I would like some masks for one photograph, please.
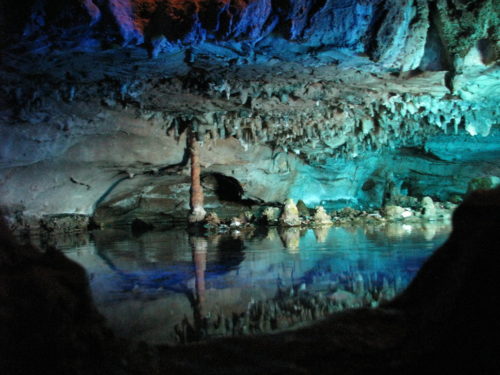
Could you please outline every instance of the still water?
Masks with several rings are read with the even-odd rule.
[[[59,246],[68,256],[84,266],[88,273],[94,298],[99,309],[107,318],[109,326],[120,336],[152,343],[172,343],[180,340],[175,333],[181,322],[196,321],[196,316],[234,316],[260,301],[274,300],[279,293],[321,293],[337,303],[342,299],[362,300],[373,307],[387,290],[397,293],[409,283],[425,260],[446,240],[451,228],[446,224],[428,224],[422,225],[387,224],[379,226],[348,226],[281,230],[274,227],[199,236],[191,235],[184,229],[145,233],[137,237],[128,231],[112,230],[95,231],[89,239],[76,243]]]

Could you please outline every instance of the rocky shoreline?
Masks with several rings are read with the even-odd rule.
[[[204,221],[199,225],[197,229],[213,232],[225,232],[233,230],[242,230],[246,228],[260,226],[301,227],[312,228],[320,226],[354,224],[369,224],[376,225],[394,222],[403,222],[408,224],[441,221],[449,221],[458,204],[450,202],[435,202],[429,197],[419,198],[404,196],[399,196],[380,209],[359,209],[348,207],[327,212],[323,206],[317,206],[309,209],[301,199],[296,203],[291,199],[287,199],[284,204],[262,204],[249,207],[241,206],[236,210],[241,213],[237,216],[228,217],[223,208],[221,217],[214,211],[209,211]],[[25,217],[21,214],[7,213],[9,229],[19,237],[24,238],[40,237],[44,238],[65,235],[73,233],[81,233],[102,228],[102,226],[96,224],[92,216],[77,214],[69,214],[47,215],[39,219]],[[130,224],[126,227],[136,233],[141,233],[151,230],[169,230],[167,228],[187,226],[187,219],[180,217],[175,220],[158,221],[152,224],[145,218],[138,218],[132,220]],[[113,227],[112,223],[105,227]],[[122,223],[117,227],[125,227]]]

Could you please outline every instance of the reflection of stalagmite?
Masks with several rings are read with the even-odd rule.
[[[289,252],[293,253],[297,253],[299,250],[300,236],[300,232],[299,228],[285,228],[287,229],[282,229],[280,232],[280,237],[284,245]]]
[[[407,233],[403,227],[404,226],[399,223],[389,223],[385,228],[386,233],[387,237],[391,239],[395,239],[400,238],[406,235]]]
[[[424,224],[422,227],[423,234],[426,241],[430,241],[436,236],[437,230],[436,226],[434,225],[428,225]]]
[[[313,228],[313,229],[316,240],[319,243],[325,243],[330,229],[330,226],[320,226]]]
[[[265,239],[270,241],[274,241],[276,240],[278,236],[277,229],[275,228],[270,228],[268,231],[266,237],[265,235]]]
[[[365,292],[364,281],[363,276],[359,273],[358,273],[355,278],[353,288],[354,293],[358,295],[358,296],[362,296]]]
[[[201,237],[191,237],[190,241],[192,248],[192,254],[195,271],[195,304],[194,309],[195,323],[200,322],[204,314],[203,313],[205,302],[205,276],[207,253],[207,242],[205,238]]]

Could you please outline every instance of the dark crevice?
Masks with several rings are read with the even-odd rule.
[[[307,23],[303,31],[308,29],[312,27],[312,20],[317,13],[319,13],[326,3],[326,0],[316,0],[312,5],[309,11]]]
[[[202,180],[204,184],[209,183],[220,201],[232,202],[250,206],[262,203],[257,200],[245,197],[245,192],[239,181],[235,177],[227,176],[221,173],[214,172],[212,173],[203,174]]]
[[[326,4],[326,0],[318,0],[314,2],[309,12],[309,19],[310,19],[316,15],[325,5]]]
[[[366,48],[366,52],[370,58],[372,60],[376,59],[375,54],[379,47],[377,39],[378,34],[388,14],[388,11],[384,5],[380,5],[377,9],[373,18],[373,22],[371,28],[371,34],[367,37]]]
[[[483,64],[488,65],[496,61],[497,59],[498,54],[496,49],[496,45],[494,41],[487,39],[482,39],[477,42],[477,47],[481,56],[481,61],[482,59]]]
[[[99,198],[95,203],[93,206],[93,212],[92,216],[96,214],[95,213],[97,209],[100,205],[111,193],[118,185],[119,184],[125,180],[129,179],[128,175],[127,177],[123,177],[114,182]]]
[[[428,55],[430,48],[429,44],[432,35],[436,50],[439,55],[439,69],[448,71],[444,78],[446,87],[453,93],[453,82],[454,78],[457,73],[453,63],[453,59],[449,52],[441,32],[442,28],[439,18],[439,12],[435,2],[431,2],[429,5],[429,23],[430,25],[427,37],[426,47],[426,55]],[[422,66],[422,70],[434,70],[432,69],[427,69]],[[425,54],[423,59],[425,59]]]
[[[447,162],[435,154],[427,150],[426,150],[422,147],[418,147],[414,146],[416,147],[401,147],[400,150],[400,154],[405,156],[412,157],[418,157],[427,160],[434,161]]]
[[[450,60],[448,54],[438,29],[435,18],[432,14],[436,14],[437,10],[431,3],[430,7],[429,24],[429,28],[427,32],[426,42],[424,52],[419,68],[423,71],[435,71],[452,70],[454,65],[450,63]]]
[[[454,88],[453,85],[453,81],[455,74],[455,72],[453,71],[449,71],[445,74],[444,78],[444,82],[445,86],[449,89],[450,93],[453,93]]]
[[[202,177],[205,182],[208,176],[214,179],[213,184],[214,190],[217,196],[221,200],[231,202],[241,202],[244,192],[244,191],[241,185],[237,179],[220,173],[210,173]]]

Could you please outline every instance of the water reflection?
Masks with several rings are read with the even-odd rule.
[[[195,295],[192,299],[194,330],[192,330],[196,333],[201,331],[201,323],[205,312],[204,310],[206,298],[205,277],[207,258],[207,251],[208,247],[207,240],[203,237],[199,237],[191,236],[189,240],[192,250],[192,254],[195,273]]]
[[[299,248],[301,233],[300,229],[295,227],[289,228],[279,228],[279,235],[284,246],[289,252],[293,254],[299,252]]]
[[[377,305],[382,300],[389,299],[406,286],[430,253],[445,240],[449,232],[449,227],[441,224],[411,225],[392,224],[375,226],[324,227],[312,229],[291,228],[287,229],[266,228],[202,236],[191,235],[182,229],[163,232],[149,232],[137,237],[127,232],[112,230],[95,232],[91,241],[65,246],[64,250],[70,257],[84,265],[91,276],[91,286],[99,309],[108,318],[109,324],[118,334],[155,343],[197,340],[206,336],[263,332],[267,330],[288,327],[300,321],[317,319],[345,307]]]
[[[313,231],[317,242],[320,243],[325,243],[328,235],[329,229],[330,231],[330,226],[321,226],[314,228]]]

